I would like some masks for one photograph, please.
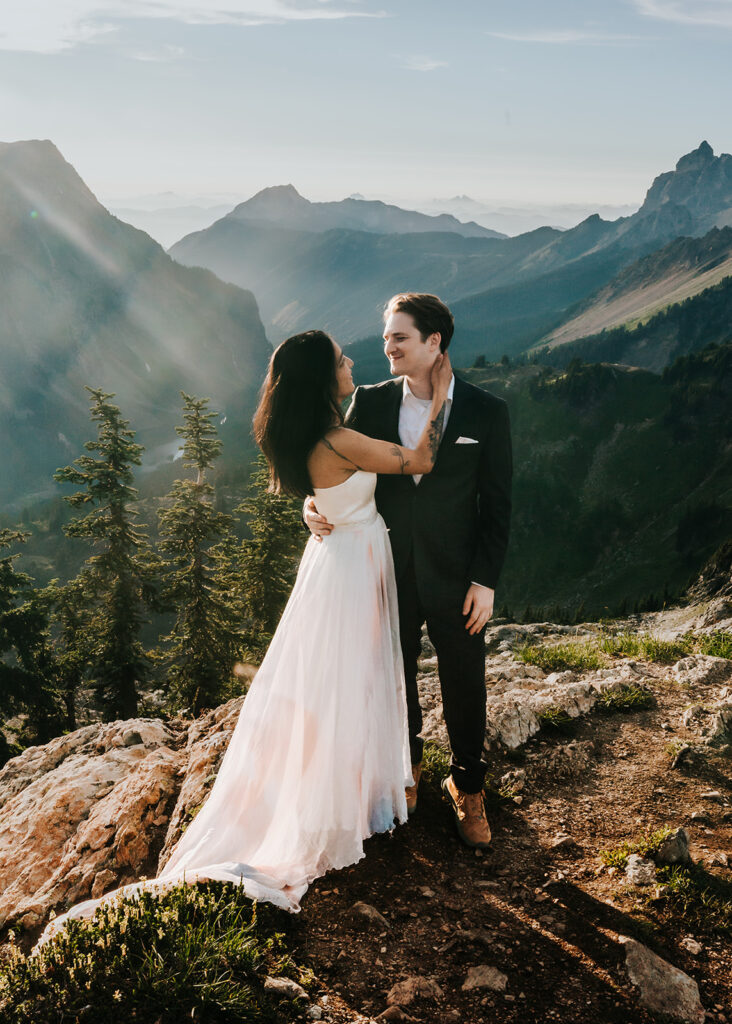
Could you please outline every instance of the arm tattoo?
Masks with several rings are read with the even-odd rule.
[[[391,451],[394,456],[399,459],[400,465],[400,474],[405,474],[410,463],[410,460],[405,458],[403,451],[398,445],[393,445]]]
[[[359,466],[352,460],[335,449],[329,441],[325,437],[321,439],[323,444],[338,457],[360,470],[363,468]]]
[[[434,464],[441,439],[446,406],[446,402],[445,401],[436,416],[432,421],[430,425],[428,440],[432,463]]]

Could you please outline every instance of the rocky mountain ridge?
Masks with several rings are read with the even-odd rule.
[[[732,227],[714,228],[702,237],[681,237],[625,268],[598,292],[583,302],[570,318],[541,339],[535,346],[553,348],[621,325],[631,329],[667,307],[690,298],[732,276]],[[668,362],[668,358],[656,360],[661,369]]]

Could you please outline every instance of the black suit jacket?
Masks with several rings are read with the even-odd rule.
[[[413,552],[419,597],[425,610],[461,607],[471,581],[496,588],[508,544],[511,501],[512,455],[508,409],[504,400],[456,377],[450,415],[432,472],[424,475],[417,485],[409,475],[379,474],[376,491],[376,505],[389,530],[398,582]],[[346,418],[346,426],[378,439],[399,443],[398,424],[403,388],[402,377],[375,385],[356,388]],[[475,439],[475,444],[455,444],[460,436]]]

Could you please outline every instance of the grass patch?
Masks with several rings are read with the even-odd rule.
[[[644,857],[650,856],[657,852],[660,847],[675,830],[668,825],[660,829],[629,842],[627,841],[612,849],[600,851],[600,858],[605,865],[622,869],[626,867],[628,857],[632,854],[638,854]]]
[[[673,664],[681,658],[691,654],[701,654],[732,659],[732,632],[719,630],[708,634],[696,634],[687,633],[674,640],[663,640],[649,633],[639,633],[623,632],[613,635],[606,634],[597,643],[598,648],[607,655],[631,657],[663,664]]]
[[[669,665],[690,654],[703,654],[732,659],[732,632],[719,630],[710,634],[696,635],[688,633],[674,640],[664,640],[650,633],[635,633],[626,631],[615,634],[605,633],[598,639],[583,641],[566,641],[549,644],[533,641],[526,641],[514,647],[514,655],[519,661],[536,666],[547,672],[571,670],[580,672],[596,670],[608,666],[612,657],[627,657]]]
[[[282,1013],[262,990],[263,974],[285,974],[304,985],[312,983],[312,974],[299,970],[288,955],[276,925],[282,925],[284,912],[251,901],[237,885],[218,882],[204,882],[193,885],[182,884],[162,894],[144,892],[100,906],[91,920],[70,920],[59,934],[32,956],[26,956],[15,944],[12,931],[0,972],[0,1024],[69,1024],[86,1021],[134,1019],[139,1024],[175,1024],[185,1019],[217,1021],[225,1024],[282,1022]]]
[[[638,658],[644,660],[665,664],[672,664],[690,652],[689,644],[683,640],[666,641],[646,632],[637,634],[624,632],[611,636],[605,636],[597,642],[600,650],[609,655]]]
[[[707,635],[699,635],[693,639],[695,646],[695,652],[697,653],[730,659],[732,659],[732,632],[728,631],[719,630]]]
[[[569,715],[566,710],[557,706],[553,705],[546,708],[538,717],[541,728],[553,730],[559,732],[565,733],[570,731],[574,725],[576,720]]]
[[[450,765],[451,757],[449,752],[437,744],[428,741],[424,743],[423,756],[423,765],[422,776],[427,782],[439,784],[450,772]]]
[[[644,687],[634,684],[614,690],[606,690],[600,693],[595,703],[595,708],[606,713],[625,712],[644,710],[654,705],[654,698],[650,690]]]
[[[593,642],[585,642],[568,641],[549,645],[525,643],[517,647],[514,653],[517,659],[529,664],[535,665],[548,672],[569,670],[578,671],[586,671],[601,668],[607,664],[607,660]]]
[[[657,876],[663,887],[661,897],[675,913],[681,915],[689,926],[708,933],[732,935],[732,883],[705,871],[699,866],[684,867],[675,865],[658,868]]]

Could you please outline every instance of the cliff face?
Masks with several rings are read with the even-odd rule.
[[[0,499],[20,504],[27,496],[48,489],[52,472],[78,454],[88,434],[88,398],[83,385],[110,390],[148,449],[175,441],[174,425],[179,421],[180,391],[211,397],[213,408],[225,413],[252,404],[271,352],[252,294],[217,280],[210,272],[178,265],[150,237],[115,218],[104,209],[71,166],[48,140],[0,144],[0,432],[4,439],[0,476]]]

